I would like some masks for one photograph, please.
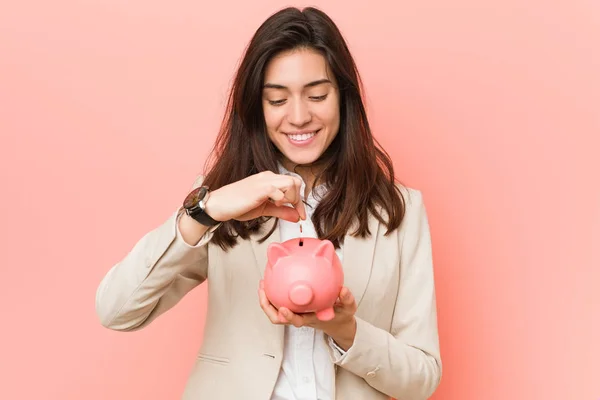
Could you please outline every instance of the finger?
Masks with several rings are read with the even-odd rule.
[[[283,186],[278,187],[284,194],[288,204],[294,204],[298,202],[300,198],[298,189],[297,188],[295,184],[293,179],[289,179],[288,181],[287,178]]]
[[[277,324],[281,323],[280,319],[279,319],[277,311],[271,304],[267,298],[263,289],[259,289],[259,299],[260,305],[263,310],[272,323]]]
[[[285,321],[295,326],[296,327],[300,327],[304,325],[303,317],[290,311],[290,310],[284,307],[281,307],[278,312],[279,312]]]
[[[340,299],[343,306],[347,308],[351,308],[355,306],[355,298],[347,287],[343,287],[340,292]]]
[[[273,188],[268,194],[268,200],[273,204],[277,206],[281,206],[284,204],[288,202],[285,197],[285,193],[279,189],[275,187],[273,187]]]
[[[278,314],[278,319],[281,324],[289,324],[289,322],[285,316],[280,312],[278,310],[277,316]]]
[[[304,202],[301,200],[294,204],[293,205],[297,212],[301,220],[306,220],[306,212]]]
[[[302,181],[298,178],[294,178],[293,181],[294,185],[295,201],[291,203],[297,211],[299,215],[302,220],[306,220],[306,213],[305,206],[302,200],[303,196],[301,192]]]
[[[320,324],[321,321],[318,319],[315,312],[311,312],[309,313],[305,313],[301,315],[303,325],[306,326],[315,327]]]
[[[301,219],[304,220],[306,219],[306,213],[304,204],[302,201],[302,196],[301,192],[302,180],[296,177],[289,176],[285,175],[281,175],[282,179],[273,184],[286,195],[284,196],[288,201],[297,211]]]
[[[287,206],[277,206],[274,204],[270,203],[266,204],[262,214],[265,216],[270,216],[279,218],[288,221],[295,223],[299,221],[299,217],[298,212],[294,208]]]

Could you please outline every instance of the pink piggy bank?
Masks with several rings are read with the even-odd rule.
[[[344,279],[341,262],[335,251],[333,244],[328,240],[323,240],[311,238],[298,238],[279,243],[272,243],[267,250],[268,261],[264,276],[264,288],[266,296],[276,308],[285,307],[295,313],[315,312],[318,319],[324,321],[331,320],[334,316],[333,306],[342,288]]]

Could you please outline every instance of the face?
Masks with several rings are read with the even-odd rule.
[[[283,53],[273,58],[266,68],[262,100],[265,120],[269,138],[284,156],[283,165],[290,170],[298,164],[305,164],[314,162],[323,154],[338,133],[340,120],[339,109],[339,94],[337,86],[324,57],[314,50],[303,49]]]

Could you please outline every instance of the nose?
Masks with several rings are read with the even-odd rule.
[[[296,126],[302,126],[307,124],[311,120],[311,116],[309,108],[305,102],[300,100],[301,101],[295,101],[292,106],[289,114],[288,119],[290,123]]]

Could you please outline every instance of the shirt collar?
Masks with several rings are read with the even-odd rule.
[[[300,175],[292,171],[290,171],[286,168],[278,161],[277,163],[278,171],[280,174],[293,176],[298,177],[302,181],[301,190],[301,195],[304,200],[308,202],[312,205],[316,204],[321,197],[323,197],[327,190],[326,184],[321,184],[315,187],[313,191],[309,194],[308,199],[304,199],[304,194],[306,186],[304,181]],[[316,194],[317,198],[314,198]]]

